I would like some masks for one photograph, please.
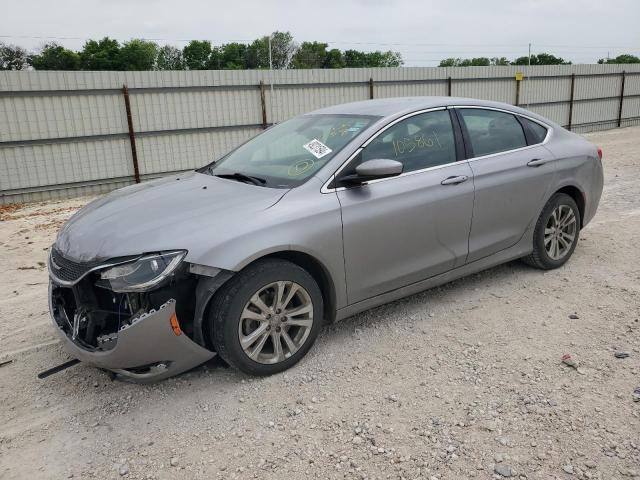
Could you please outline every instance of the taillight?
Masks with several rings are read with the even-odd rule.
[[[600,160],[602,160],[603,152],[602,153],[602,148],[600,147],[597,148],[597,153]]]

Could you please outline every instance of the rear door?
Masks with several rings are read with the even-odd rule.
[[[336,189],[342,212],[344,252],[348,299],[350,304],[393,290],[454,268],[463,264],[468,252],[468,240],[473,204],[473,188],[472,173],[467,161],[461,159],[459,136],[454,133],[454,126],[448,110],[440,109],[410,116],[391,125],[367,143],[338,176],[352,174],[359,163],[367,160],[385,158],[400,161],[404,167],[403,174],[397,177],[378,180],[356,187]]]
[[[469,164],[474,174],[475,196],[472,225],[469,240],[469,253],[467,261],[471,262],[513,246],[521,239],[527,228],[536,219],[553,183],[556,167],[553,155],[543,144],[547,136],[547,128],[536,122],[505,111],[475,107],[457,107],[457,111],[470,155]]]

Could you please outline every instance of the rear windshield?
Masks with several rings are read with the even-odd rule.
[[[345,115],[326,115],[321,114],[300,116],[274,126],[249,141],[201,171],[213,175],[240,181],[253,181],[254,184],[274,188],[290,188],[299,185],[312,176],[329,161],[356,136],[380,117],[373,116]]]

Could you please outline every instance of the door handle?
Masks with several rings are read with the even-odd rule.
[[[538,167],[543,165],[547,163],[550,160],[544,159],[533,159],[527,163],[527,166],[532,167]]]
[[[468,176],[462,175],[460,176],[452,176],[442,180],[441,184],[444,185],[456,185],[464,182],[468,180]]]

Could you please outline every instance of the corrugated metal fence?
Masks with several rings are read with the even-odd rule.
[[[202,166],[259,132],[267,125],[322,106],[381,97],[424,95],[447,95],[488,99],[520,105],[579,132],[640,124],[640,65],[564,65],[530,67],[399,68],[322,70],[147,72],[0,72],[0,204],[49,199],[104,192],[142,180]],[[516,71],[524,72],[524,81],[515,80]]]

